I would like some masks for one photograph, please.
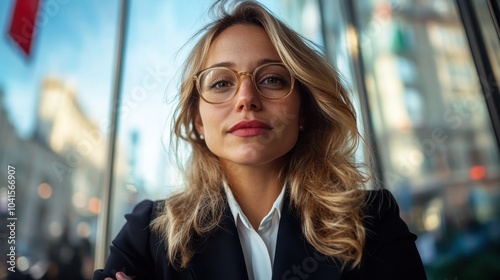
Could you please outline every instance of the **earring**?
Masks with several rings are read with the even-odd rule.
[[[304,130],[304,126],[300,125],[299,128],[300,131],[303,131]]]
[[[203,134],[200,134],[200,139],[202,140],[206,139],[205,138]]]

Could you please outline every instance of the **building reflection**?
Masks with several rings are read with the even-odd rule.
[[[101,196],[106,160],[106,132],[102,129],[85,114],[78,102],[76,90],[55,77],[49,77],[44,80],[40,90],[37,123],[32,137],[26,139],[20,138],[8,116],[3,100],[3,93],[0,94],[0,142],[1,166],[13,165],[16,169],[16,212],[18,219],[18,226],[16,230],[17,267],[18,273],[9,275],[9,279],[90,279],[94,269],[94,246],[96,238],[97,216],[101,212]],[[140,189],[130,189],[129,166],[127,155],[118,147],[115,165],[116,175],[115,180],[118,187],[115,193],[118,200],[124,202],[115,209],[125,212],[136,202]],[[7,189],[3,186],[0,193],[1,198],[0,213],[5,218],[7,214]],[[2,242],[2,251],[6,253],[6,243]],[[1,181],[6,181],[5,174],[0,174]]]
[[[496,264],[500,261],[500,154],[481,87],[485,77],[478,77],[463,26],[454,1],[395,1],[373,0],[353,1],[353,5],[346,5],[347,1],[281,1],[291,6],[288,16],[293,26],[307,35],[314,34],[304,22],[311,13],[306,11],[308,6],[315,5],[321,20],[310,20],[323,23],[316,30],[324,35],[320,44],[325,44],[325,53],[342,72],[351,85],[356,86],[353,55],[361,55],[364,82],[371,113],[368,117],[373,125],[374,135],[366,135],[376,139],[376,153],[382,165],[383,185],[394,193],[399,203],[402,217],[418,236],[417,244],[430,279],[498,279],[500,270]],[[499,42],[494,24],[482,26],[488,45],[495,46]],[[479,18],[490,17],[487,4],[477,4]],[[498,71],[498,51],[491,57],[494,68]],[[353,88],[354,98],[360,92],[360,88]],[[356,20],[353,27],[349,22],[349,15]],[[352,16],[347,7],[352,6]]]
[[[499,244],[500,214],[500,168],[499,151],[482,94],[481,87],[468,46],[467,39],[453,3],[448,1],[430,2],[423,1],[418,3],[402,3],[390,5],[383,2],[373,5],[373,10],[361,12],[361,27],[377,21],[386,27],[371,38],[361,36],[367,84],[379,151],[384,171],[385,186],[393,191],[401,205],[401,214],[415,233],[419,234],[418,246],[431,277],[438,279],[459,275],[475,274],[475,278],[487,279],[493,275],[499,275],[484,257],[491,256],[498,261],[498,255],[493,247]],[[477,267],[490,268],[484,270]]]
[[[374,11],[368,20],[386,20],[386,31],[362,42],[365,53],[364,62],[369,95],[374,115],[378,147],[384,167],[385,186],[393,191],[401,203],[402,216],[420,237],[419,245],[425,265],[431,266],[441,262],[452,262],[472,254],[478,254],[492,244],[498,244],[499,238],[494,234],[499,228],[500,163],[498,149],[480,87],[480,80],[476,73],[461,23],[451,3],[442,1],[440,8],[422,3],[392,7],[380,4],[374,6]],[[391,16],[379,18],[382,12]]]

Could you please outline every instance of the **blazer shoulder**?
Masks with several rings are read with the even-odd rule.
[[[127,222],[136,223],[143,223],[148,222],[148,226],[152,220],[158,216],[161,211],[161,207],[163,206],[164,201],[143,200],[134,207],[131,213],[125,215]]]
[[[151,244],[158,243],[158,238],[150,229],[150,222],[158,215],[161,203],[160,201],[143,200],[134,207],[131,213],[125,215],[126,222],[119,233],[114,239],[110,248],[110,252],[104,269],[95,271],[93,279],[103,279],[106,277],[113,277],[116,272],[121,271],[125,272],[128,276],[149,275],[154,272],[155,257],[152,252],[151,248]],[[145,278],[149,280],[154,278]]]
[[[400,218],[398,205],[394,197],[389,191],[384,189],[384,190],[369,191],[366,198],[364,223],[366,231],[366,240],[361,267],[356,273],[362,279],[426,279],[425,271],[417,249],[415,245],[416,235],[410,232],[405,222]]]
[[[398,239],[405,238],[415,241],[417,236],[410,232],[405,222],[401,219],[398,205],[393,195],[387,190],[383,189],[381,190],[368,191],[364,212],[364,222],[367,233],[367,245],[370,247],[378,247],[384,244]]]
[[[397,203],[394,197],[391,192],[386,189],[381,189],[377,190],[371,190],[367,191],[365,202],[365,215],[380,218],[388,214],[391,215],[399,215],[399,208]]]

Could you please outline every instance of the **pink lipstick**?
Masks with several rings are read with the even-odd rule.
[[[244,120],[237,123],[230,127],[228,133],[230,133],[236,136],[247,137],[249,137],[261,135],[265,133],[270,130],[271,130],[271,127],[267,124],[263,122],[255,120]]]

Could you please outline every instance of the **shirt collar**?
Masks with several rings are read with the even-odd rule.
[[[234,220],[237,225],[238,221],[238,215],[240,219],[247,227],[252,228],[249,222],[240,207],[227,183],[224,180],[223,184],[224,188],[227,198],[228,204],[233,216]],[[261,222],[264,221],[276,211],[280,220],[281,216],[281,212],[283,201],[285,191],[286,183],[285,183],[282,188],[281,192],[274,202],[272,207],[267,215],[263,218]]]

